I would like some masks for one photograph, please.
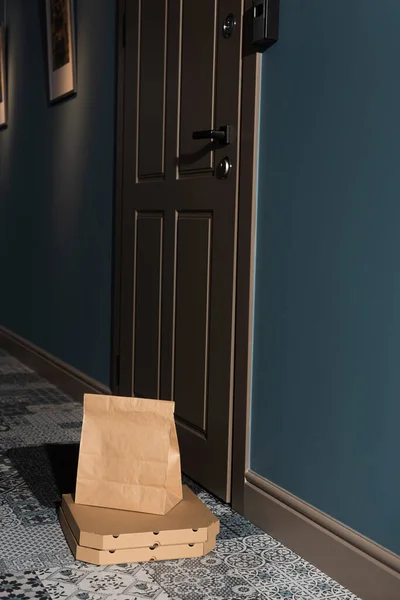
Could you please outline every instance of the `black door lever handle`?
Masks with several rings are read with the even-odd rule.
[[[231,140],[231,125],[225,125],[221,126],[219,130],[211,130],[197,131],[193,132],[193,136],[192,136],[194,140],[214,140],[224,145],[230,144]]]

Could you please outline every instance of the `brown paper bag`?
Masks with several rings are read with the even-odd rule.
[[[84,414],[78,468],[75,502],[81,504],[164,515],[182,499],[182,490],[180,456],[174,416],[174,403],[169,401],[86,394],[84,398]]]

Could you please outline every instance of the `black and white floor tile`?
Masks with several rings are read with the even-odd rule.
[[[100,567],[74,562],[58,523],[56,509],[61,493],[68,492],[73,488],[83,407],[0,349],[0,599],[23,600],[320,600],[358,600],[355,596],[325,575],[192,482],[186,481],[198,495],[220,519],[221,529],[216,550],[202,558],[154,563]]]
[[[0,599],[23,600],[50,600],[50,597],[37,575],[31,572],[20,572],[12,575],[0,574]]]

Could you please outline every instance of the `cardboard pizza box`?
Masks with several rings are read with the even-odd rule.
[[[188,487],[183,486],[183,500],[165,515],[156,515],[76,504],[71,495],[63,495],[62,500],[62,511],[78,545],[92,549],[114,551],[121,549],[148,548],[152,547],[156,544],[160,547],[176,545],[202,544],[214,539],[219,532],[219,521],[213,514]]]
[[[100,550],[82,546],[79,545],[69,525],[61,508],[59,512],[60,523],[69,546],[76,560],[97,565],[108,565],[143,562],[153,562],[163,560],[171,560],[175,559],[200,557],[205,555],[215,548],[216,543],[216,539],[215,535],[204,542],[169,545],[161,546],[156,543],[149,547],[130,548],[115,550]],[[216,527],[213,526],[210,533],[216,533]]]

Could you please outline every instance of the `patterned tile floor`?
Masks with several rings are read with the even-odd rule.
[[[113,567],[100,567],[74,562],[57,521],[56,506],[62,493],[73,489],[82,414],[81,406],[0,349],[0,599],[87,600],[337,600],[357,600],[356,597],[311,565],[267,535],[190,481],[191,487],[221,520],[221,532],[216,550],[203,558],[154,563],[121,565]]]

